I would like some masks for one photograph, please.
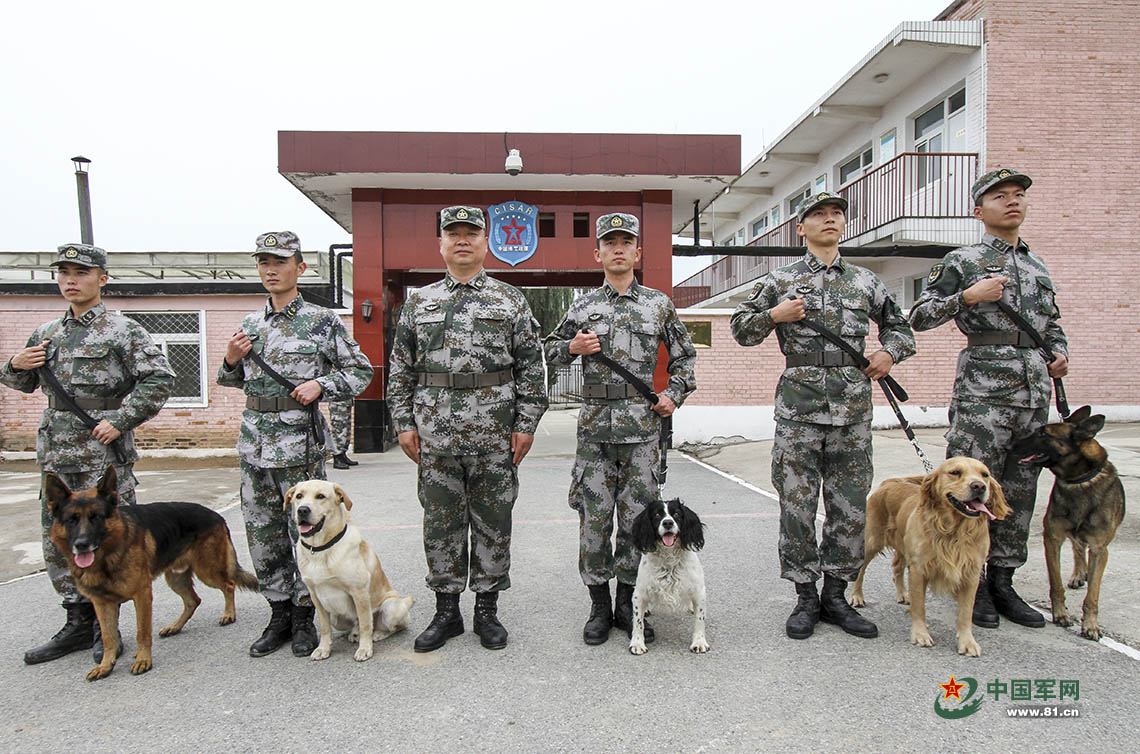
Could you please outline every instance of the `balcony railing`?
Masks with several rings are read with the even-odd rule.
[[[977,172],[977,155],[960,153],[904,153],[869,173],[840,188],[838,193],[848,200],[847,221],[841,244],[903,218],[971,218],[973,205],[969,191]],[[774,257],[728,256],[718,260],[674,287],[674,302],[679,307],[690,306],[755,279],[796,259],[799,255]],[[796,221],[793,217],[747,244],[751,247],[796,247],[804,245],[796,232]]]

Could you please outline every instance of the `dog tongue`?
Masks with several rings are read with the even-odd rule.
[[[298,527],[301,534],[308,534],[312,530],[313,526],[308,524],[300,524]]]
[[[669,533],[662,535],[662,543],[667,547],[672,547],[676,540],[676,534]]]
[[[991,520],[996,520],[996,516],[988,509],[982,501],[978,500],[974,500],[967,503],[967,507],[971,510],[977,511],[987,516]]]
[[[94,552],[86,552],[84,553],[76,553],[74,559],[77,566],[81,568],[86,568],[92,566],[94,559]]]

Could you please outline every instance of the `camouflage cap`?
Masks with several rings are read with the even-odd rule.
[[[486,223],[485,214],[481,208],[460,205],[443,208],[440,213],[440,226],[441,230],[451,225],[459,223],[466,223],[486,230]]]
[[[301,250],[299,238],[296,234],[290,231],[280,231],[278,232],[270,232],[259,235],[256,240],[256,249],[251,255],[255,256],[259,254],[266,253],[281,257],[291,257]]]
[[[991,189],[1003,183],[1013,182],[1027,189],[1032,185],[1032,179],[1026,174],[1007,168],[1003,168],[988,172],[975,181],[971,189],[971,193],[975,206],[980,205],[982,196]]]
[[[107,261],[107,254],[104,249],[92,245],[78,243],[59,246],[57,260],[49,265],[54,266],[64,263],[71,263],[92,268],[96,267],[106,269]]]
[[[800,205],[797,211],[797,221],[801,223],[808,214],[817,207],[824,204],[833,204],[839,206],[845,213],[848,207],[848,201],[843,197],[837,194],[826,192],[821,192],[805,199]]]
[[[596,238],[600,239],[611,232],[623,231],[639,238],[639,221],[636,216],[626,213],[609,213],[599,217],[596,222]]]

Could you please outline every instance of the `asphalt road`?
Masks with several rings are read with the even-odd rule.
[[[262,597],[239,592],[237,624],[218,628],[221,594],[200,586],[203,604],[180,636],[155,640],[153,671],[135,678],[127,672],[134,643],[132,606],[125,604],[121,621],[127,652],[109,679],[90,684],[82,678],[92,664],[87,652],[29,668],[21,653],[58,629],[63,615],[43,574],[0,584],[3,686],[0,690],[0,750],[5,751],[438,751],[504,752],[929,750],[1062,750],[1127,751],[1140,707],[1134,693],[1137,659],[1052,625],[1036,630],[1010,625],[976,631],[984,656],[966,659],[955,654],[953,602],[941,596],[927,600],[934,648],[918,648],[909,643],[909,616],[893,599],[888,563],[880,560],[868,571],[866,615],[879,625],[880,638],[862,641],[823,623],[809,641],[789,641],[782,628],[795,599],[791,586],[777,577],[777,501],[679,454],[674,453],[666,493],[684,498],[707,523],[707,547],[702,554],[708,589],[710,654],[688,653],[689,617],[654,616],[658,638],[644,657],[631,656],[619,631],[604,646],[588,647],[580,641],[589,600],[576,572],[577,521],[565,498],[573,452],[572,414],[549,413],[521,473],[513,545],[512,588],[502,596],[500,614],[512,637],[505,651],[484,651],[470,630],[429,655],[412,652],[412,640],[431,618],[433,600],[426,586],[414,466],[397,452],[360,457],[361,467],[331,474],[354,498],[353,516],[379,554],[393,586],[416,597],[411,630],[378,643],[373,660],[355,664],[348,641],[337,639],[332,658],[317,664],[282,651],[258,660],[246,654],[269,614]],[[243,563],[250,564],[236,498],[236,469],[141,473],[140,499],[200,499],[224,510]],[[1079,697],[1060,703],[1079,718],[1009,719],[1006,708],[1058,704],[1056,697],[1014,702],[986,691],[996,682],[1057,693],[1060,681],[1077,681]],[[974,715],[947,720],[934,712],[951,677],[976,679],[983,702]],[[737,475],[756,474],[755,487],[767,489],[763,443],[723,450],[711,459]],[[35,505],[18,499],[37,484],[33,475],[1,474],[0,498],[13,525],[35,515]],[[877,432],[877,462],[886,473],[915,473],[909,445]],[[1136,602],[1137,591],[1113,570],[1102,591],[1102,625],[1119,631],[1114,604]],[[160,626],[177,614],[181,602],[161,581],[155,583],[155,622]],[[0,551],[13,548],[12,532],[0,537]],[[469,623],[473,599],[465,593],[462,606]],[[1037,576],[1027,572],[1023,580],[1032,592]],[[1070,597],[1070,611],[1079,612],[1079,594]],[[1114,454],[1119,467],[1129,450]],[[1130,470],[1140,467],[1133,451]]]

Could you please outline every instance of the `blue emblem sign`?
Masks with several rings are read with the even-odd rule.
[[[538,208],[515,200],[488,207],[490,224],[489,235],[490,250],[494,256],[512,266],[516,266],[535,254],[538,242],[537,224]]]

